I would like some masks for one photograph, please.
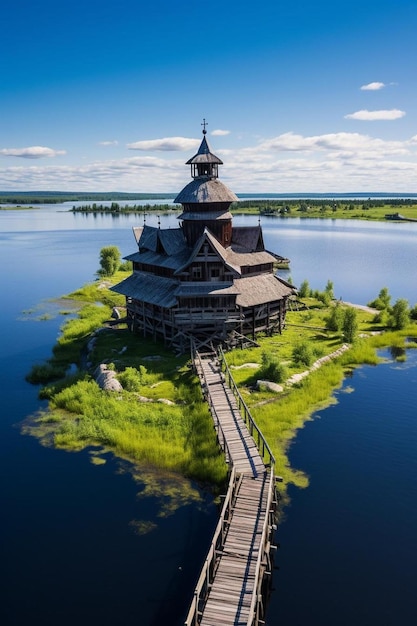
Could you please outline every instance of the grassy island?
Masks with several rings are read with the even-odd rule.
[[[24,432],[38,437],[43,444],[70,450],[91,449],[94,463],[104,462],[102,453],[109,451],[141,468],[152,468],[194,479],[216,491],[223,487],[228,469],[217,445],[211,418],[202,397],[199,383],[191,368],[189,355],[176,357],[159,343],[131,334],[122,323],[109,324],[113,307],[123,308],[123,299],[107,287],[123,279],[124,273],[119,271],[110,279],[100,279],[67,296],[66,301],[79,304],[78,312],[60,311],[67,318],[48,362],[34,365],[27,378],[31,383],[41,385],[40,397],[48,401],[48,408],[26,421]],[[309,480],[302,472],[290,467],[287,455],[288,447],[296,433],[317,409],[334,402],[333,391],[340,386],[347,371],[363,363],[378,364],[377,348],[394,346],[396,359],[406,359],[406,348],[417,347],[416,306],[411,311],[402,300],[392,306],[386,289],[382,289],[378,298],[371,304],[378,309],[358,308],[333,300],[330,280],[324,292],[311,293],[306,280],[300,288],[301,296],[287,316],[287,326],[283,334],[257,338],[258,347],[228,352],[226,358],[247,405],[266,438],[276,458],[276,472],[283,477],[283,495],[288,484],[306,486]],[[93,373],[103,363],[122,386],[115,391],[101,389]],[[262,379],[278,383],[279,387],[272,389],[256,382]]]

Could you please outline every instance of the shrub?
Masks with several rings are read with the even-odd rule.
[[[390,313],[389,324],[391,327],[397,330],[401,330],[405,328],[409,323],[410,319],[410,313],[409,308],[408,301],[404,299],[398,299],[395,303]]]
[[[330,314],[326,319],[326,328],[331,331],[336,332],[341,330],[343,324],[344,312],[338,301],[335,306],[332,307]]]
[[[378,297],[374,300],[368,303],[368,306],[381,310],[388,309],[390,305],[391,296],[390,295],[387,287],[383,287],[380,291]]]
[[[342,329],[345,340],[349,343],[353,343],[357,335],[358,330],[357,311],[353,308],[348,307],[344,313],[343,324]]]
[[[100,254],[100,264],[101,268],[98,273],[105,276],[111,276],[115,274],[119,267],[121,258],[120,252],[117,246],[108,246],[101,249]]]
[[[300,365],[304,365],[308,367],[312,364],[314,357],[314,353],[312,348],[309,343],[304,341],[299,343],[294,346],[292,353],[292,357],[295,364]]]
[[[262,352],[262,363],[261,367],[258,371],[259,378],[263,378],[272,382],[279,383],[283,382],[286,378],[286,369],[279,361],[276,357],[265,352]]]
[[[308,297],[310,296],[311,292],[309,284],[307,280],[304,280],[301,284],[299,289],[298,292],[298,293],[301,298]]]
[[[117,378],[125,390],[132,392],[138,392],[144,383],[146,372],[146,368],[140,364],[139,370],[133,367],[128,367],[122,372],[117,375]]]

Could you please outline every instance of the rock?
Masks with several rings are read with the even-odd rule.
[[[157,402],[162,403],[168,406],[174,406],[175,404],[176,403],[168,399],[163,398],[159,398],[157,401]]]
[[[280,393],[284,390],[283,386],[278,384],[271,381],[263,380],[258,380],[256,383],[257,388],[260,390],[265,390],[272,391],[276,393]]]
[[[106,364],[100,364],[96,369],[94,373],[94,378],[101,389],[105,390],[116,391],[121,391],[123,388],[120,382],[116,379],[116,374],[113,370],[109,370]]]

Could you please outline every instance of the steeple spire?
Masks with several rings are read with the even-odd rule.
[[[224,164],[223,163],[220,158],[213,154],[206,137],[207,133],[206,127],[208,124],[203,117],[202,127],[203,138],[198,151],[192,158],[188,160],[186,164],[191,164],[191,175],[194,179],[203,177],[213,179],[218,178],[218,165]]]

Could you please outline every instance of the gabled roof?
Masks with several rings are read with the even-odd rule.
[[[183,253],[188,248],[181,228],[171,229],[162,229],[145,225],[141,230],[138,242],[139,248],[141,250],[148,250],[154,252],[163,252],[169,256]],[[135,237],[139,234],[139,228],[134,229]]]
[[[207,163],[212,163],[223,164],[220,158],[213,154],[206,138],[206,135],[204,135],[198,151],[193,157],[186,162],[186,164]]]
[[[208,242],[218,255],[220,260],[231,270],[240,276],[240,268],[231,264],[227,259],[227,251],[216,238],[210,232],[206,227],[204,231],[197,241],[188,259],[174,274],[178,274],[186,269],[195,259],[206,242]]]
[[[232,230],[231,245],[240,246],[246,250],[247,252],[264,250],[264,245],[261,226],[234,226]]]

